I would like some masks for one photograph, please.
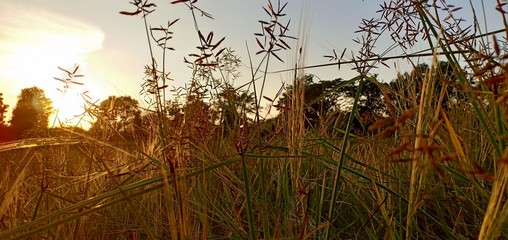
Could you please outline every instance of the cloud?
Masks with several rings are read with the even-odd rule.
[[[104,38],[104,33],[98,28],[68,17],[55,14],[42,9],[30,7],[29,5],[0,3],[0,49],[5,52],[16,50],[22,47],[57,47],[77,53],[85,53],[101,49]]]

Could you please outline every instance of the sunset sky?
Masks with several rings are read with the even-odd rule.
[[[66,118],[81,113],[83,102],[76,94],[87,91],[94,100],[104,100],[110,95],[130,95],[144,105],[143,99],[140,95],[144,67],[150,60],[143,22],[139,16],[133,17],[119,15],[118,11],[133,11],[133,6],[126,1],[88,0],[84,1],[50,0],[1,0],[0,5],[0,87],[10,111],[14,108],[17,96],[22,88],[37,86],[43,89],[57,108],[61,108],[61,117]],[[304,29],[308,34],[307,65],[315,65],[329,62],[322,55],[330,55],[333,49],[339,50],[358,51],[359,46],[351,40],[361,35],[354,33],[362,18],[378,18],[379,1],[299,0],[290,0],[286,12],[292,23],[289,34],[298,38],[298,27],[303,7],[308,26]],[[261,29],[258,20],[269,20],[261,7],[266,5],[266,1],[217,0],[201,0],[196,4],[215,18],[198,17],[198,25],[203,32],[213,31],[216,37],[227,37],[222,47],[230,47],[237,52],[245,65],[241,70],[242,74],[238,82],[249,81],[247,43],[253,53],[258,50],[253,34]],[[148,16],[148,21],[151,26],[165,25],[168,20],[182,19],[171,28],[175,34],[169,44],[177,50],[169,54],[168,65],[173,79],[172,87],[179,87],[189,82],[192,73],[183,62],[183,57],[190,53],[195,53],[198,40],[189,10],[183,4],[171,5],[169,1],[154,1],[158,6],[157,10]],[[85,84],[64,96],[56,90],[63,85],[52,77],[63,77],[57,66],[70,69],[76,64],[80,65],[79,73],[87,76],[79,80]],[[339,72],[335,66],[306,70],[322,79],[329,80],[340,77],[347,78],[355,75],[346,66]],[[501,15],[494,10],[494,1],[485,1],[489,31],[501,28]],[[267,96],[272,97],[288,77],[288,73],[269,74]],[[379,69],[372,73],[379,73],[383,80],[392,80],[398,70],[407,71],[402,64],[396,61],[389,63],[391,69]],[[281,55],[286,63],[271,65],[271,71],[284,69],[290,66],[294,51]],[[378,44],[377,52],[383,52],[391,43],[388,37]],[[463,15],[471,16],[471,10],[466,4]],[[483,18],[480,5],[474,7],[477,14]],[[393,50],[388,56],[401,55],[401,50]],[[415,51],[426,46],[423,42]],[[397,63],[399,68],[393,67]]]

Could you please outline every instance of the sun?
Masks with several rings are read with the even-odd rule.
[[[65,126],[77,126],[88,129],[90,124],[90,117],[87,113],[87,108],[89,108],[90,104],[93,100],[89,90],[91,86],[85,86],[85,84],[82,80],[82,75],[78,74],[75,74],[71,77],[69,73],[67,78],[53,78],[62,85],[54,91],[48,91],[48,98],[52,99],[52,107],[55,109],[51,117],[52,120],[50,124],[54,127]],[[75,65],[73,72],[77,72],[79,66]],[[65,71],[69,70],[62,70]]]

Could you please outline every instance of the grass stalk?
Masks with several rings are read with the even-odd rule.
[[[140,135],[130,139],[101,113],[96,113],[109,129],[100,133],[87,132],[73,133],[75,137],[56,137],[50,128],[43,132],[52,137],[27,139],[0,144],[0,171],[7,173],[0,181],[0,239],[87,237],[101,239],[119,238],[176,239],[287,239],[485,239],[506,238],[508,169],[507,101],[504,40],[497,41],[499,34],[508,31],[506,19],[503,15],[504,29],[493,31],[481,28],[474,10],[472,28],[464,28],[454,14],[460,10],[440,1],[430,3],[392,0],[381,6],[383,16],[362,21],[359,55],[347,61],[334,50],[328,57],[332,63],[308,66],[304,63],[310,31],[310,18],[302,16],[294,60],[287,70],[270,72],[275,60],[283,61],[281,51],[290,49],[289,25],[281,22],[286,5],[271,1],[263,8],[269,19],[260,20],[261,32],[255,34],[260,62],[253,64],[249,49],[250,75],[239,88],[234,85],[238,70],[226,70],[229,61],[241,66],[241,62],[230,58],[234,51],[217,46],[225,40],[213,41],[214,33],[204,34],[198,23],[199,17],[212,18],[197,1],[171,1],[189,10],[199,42],[197,54],[189,54],[185,62],[193,71],[190,87],[177,100],[169,102],[167,57],[173,48],[166,45],[173,33],[164,27],[152,28],[146,16],[157,6],[147,1],[133,0],[136,11],[121,14],[142,16],[150,57],[146,72],[146,79],[152,104],[141,116]],[[367,75],[372,68],[407,58],[415,71],[398,75],[394,84]],[[304,70],[349,65],[360,75],[349,80],[327,81],[313,75],[306,75]],[[289,86],[274,97],[266,96],[272,73],[288,72]],[[279,111],[277,118],[267,120],[261,108],[263,98]],[[378,43],[388,32],[395,42],[380,54],[374,52]],[[418,34],[423,34],[428,48],[411,53]],[[382,91],[382,102],[372,101],[373,86]],[[414,65],[413,59],[431,59],[430,66]],[[387,56],[397,46],[402,47],[403,54]],[[160,46],[162,66],[155,60]],[[337,102],[341,99],[350,100],[345,108]],[[311,7],[307,5],[301,9],[303,16]],[[242,99],[243,89],[251,100]],[[158,31],[162,31],[163,41],[157,38]],[[440,59],[446,60],[448,64],[442,68]],[[376,108],[371,106],[385,103],[385,107]]]
[[[410,239],[411,235],[411,229],[413,224],[414,216],[420,204],[419,192],[423,185],[424,178],[427,172],[428,166],[428,155],[415,151],[412,158],[409,197],[407,220],[406,227],[406,239]],[[421,149],[428,144],[423,136],[426,132],[425,126],[429,123],[428,114],[430,111],[430,102],[433,97],[432,90],[433,92],[433,77],[435,74],[434,69],[437,59],[435,56],[433,63],[428,71],[425,75],[424,80],[422,83],[420,97],[418,104],[419,107],[416,127],[415,132],[415,138],[414,149]]]
[[[245,191],[247,207],[247,212],[249,231],[248,229],[249,235],[249,239],[254,240],[252,239],[257,239],[255,229],[254,214],[252,200],[252,196],[251,192],[249,176],[247,168],[247,164],[245,155],[241,155],[241,165],[242,169],[243,181]]]
[[[342,141],[341,150],[337,164],[336,172],[333,181],[332,194],[330,200],[330,206],[328,210],[327,219],[330,223],[326,226],[325,233],[325,238],[330,240],[331,236],[330,229],[333,223],[333,222],[337,197],[340,186],[340,180],[342,176],[342,171],[344,164],[345,157],[347,152],[349,133],[350,135],[352,125],[355,118],[356,111],[361,94],[362,89],[365,81],[364,76],[359,76],[361,77],[357,77],[359,84],[354,100],[351,112],[349,117],[344,136]]]

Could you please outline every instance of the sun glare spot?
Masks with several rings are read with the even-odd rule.
[[[78,124],[80,120],[87,120],[81,118],[86,117],[84,105],[84,96],[80,93],[76,91],[70,91],[72,92],[63,93],[59,95],[54,93],[52,100],[55,111],[53,115],[53,119],[54,121],[50,124],[58,126],[60,125],[69,126],[73,126],[74,124]]]

